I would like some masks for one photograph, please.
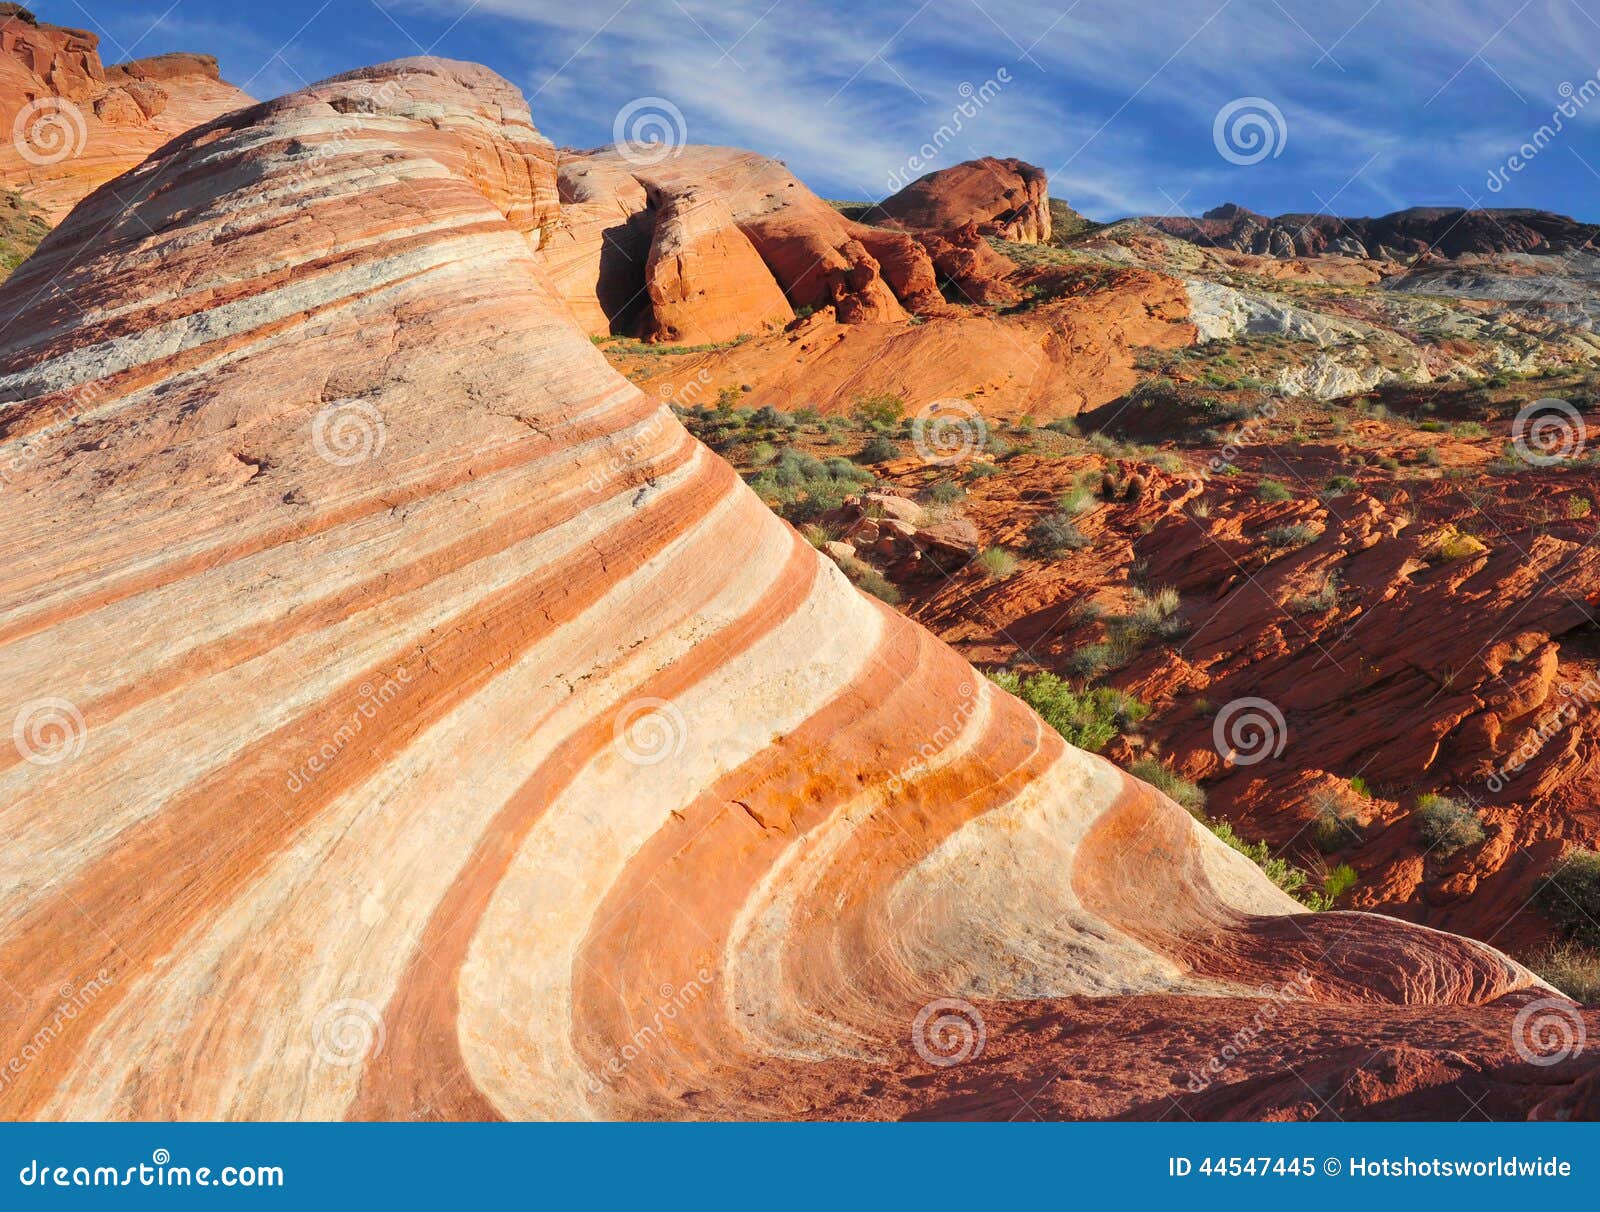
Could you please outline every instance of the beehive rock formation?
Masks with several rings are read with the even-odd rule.
[[[0,4],[0,185],[18,192],[56,222],[92,190],[133,167],[175,135],[233,109],[250,104],[252,98],[220,78],[216,59],[198,54],[167,54],[108,68],[101,66],[98,37],[93,33],[41,23],[18,4]]]
[[[1017,1114],[1019,1083],[1048,1114],[1128,1114],[1183,1089],[1271,984],[1295,989],[1283,1020],[1332,1024],[1295,1042],[1329,1075],[1363,1042],[1452,1049],[1450,1073],[1513,1069],[1514,1003],[1550,992],[1491,948],[1384,919],[1305,914],[1168,800],[1060,738],[920,628],[857,592],[669,415],[605,366],[553,286],[539,244],[560,226],[556,158],[510,84],[473,65],[414,59],[350,75],[190,131],[116,184],[82,204],[0,292],[0,399],[8,524],[0,538],[0,717],[14,725],[0,768],[8,825],[0,851],[0,1057],[0,1116],[332,1118]],[[1143,1025],[1136,1046],[1108,1046],[1045,1027],[1073,1016]],[[971,1065],[944,1066],[954,1014],[966,1025]],[[1536,1097],[1558,1100],[1577,1074],[1549,1069]],[[1112,1065],[1088,1095],[1054,1077]],[[1240,1060],[1245,1078],[1278,1072],[1271,1050]],[[1284,1102],[1256,1083],[1250,1108]]]
[[[1041,243],[1049,239],[1052,231],[1046,172],[1015,158],[985,157],[927,173],[878,205],[878,212],[896,225],[913,229],[942,231],[974,223],[982,233],[1019,243]]]

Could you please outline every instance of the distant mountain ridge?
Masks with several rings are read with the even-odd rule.
[[[1459,207],[1413,207],[1376,218],[1347,218],[1333,215],[1297,213],[1268,217],[1231,202],[1206,212],[1200,217],[1144,217],[1144,222],[1168,234],[1199,245],[1278,257],[1312,256],[1330,254],[1393,260],[1411,259],[1424,254],[1448,257],[1469,255],[1522,253],[1556,255],[1595,246],[1600,227],[1547,211],[1532,209],[1471,209]]]

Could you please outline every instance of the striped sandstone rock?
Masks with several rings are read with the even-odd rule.
[[[1382,918],[1306,914],[1160,794],[1072,747],[919,627],[858,592],[648,397],[607,368],[554,286],[540,244],[562,227],[555,155],[513,87],[483,68],[424,58],[358,72],[195,129],[80,206],[0,291],[0,495],[0,719],[13,727],[0,759],[0,1116],[298,1118],[1016,1115],[1009,1090],[1111,1063],[1093,1098],[1029,1098],[1051,1114],[1124,1114],[1184,1083],[1271,983],[1350,1048],[1384,1031],[1493,1065],[1511,1058],[1512,1001],[1548,991],[1491,948]],[[1045,1029],[1076,1014],[1144,1024],[1136,1040]]]

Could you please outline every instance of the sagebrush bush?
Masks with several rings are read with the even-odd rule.
[[[846,575],[857,587],[890,605],[898,605],[902,600],[902,593],[877,570],[859,559],[845,559],[839,561],[839,565]]]
[[[1415,815],[1418,831],[1425,845],[1442,856],[1479,843],[1484,839],[1485,832],[1479,813],[1454,798],[1434,793],[1429,793],[1418,797]]]
[[[1600,852],[1589,850],[1570,853],[1548,873],[1536,891],[1533,902],[1537,909],[1552,922],[1568,937],[1592,946],[1600,946]]]
[[[1266,502],[1279,502],[1293,499],[1294,494],[1291,489],[1279,481],[1271,480],[1262,480],[1257,488],[1256,495],[1259,500]]]
[[[1129,773],[1159,790],[1195,816],[1203,817],[1206,800],[1205,791],[1195,783],[1182,777],[1155,758],[1147,757],[1136,760],[1129,768]]]
[[[882,434],[867,440],[857,457],[862,463],[878,463],[898,458],[901,454],[901,446],[894,440]]]
[[[1600,950],[1571,939],[1554,940],[1527,956],[1523,961],[1531,970],[1579,1003],[1586,1005],[1600,1004]]]
[[[1070,514],[1063,511],[1054,511],[1039,518],[1028,528],[1027,537],[1029,549],[1041,555],[1052,556],[1070,550],[1078,550],[1090,545],[1090,541],[1075,525]]]
[[[1276,548],[1299,548],[1312,542],[1318,537],[1319,531],[1310,525],[1296,523],[1271,527],[1263,533],[1262,538],[1267,545]]]
[[[1087,751],[1096,752],[1145,716],[1149,711],[1143,703],[1119,690],[1103,687],[1079,691],[1056,675],[1046,672],[1020,677],[1016,673],[1002,672],[989,675],[998,686],[1022,699],[1070,743]]]

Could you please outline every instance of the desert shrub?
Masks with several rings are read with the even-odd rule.
[[[866,563],[857,559],[845,559],[838,563],[850,581],[860,589],[876,597],[890,605],[898,605],[902,600],[902,594],[886,577]]]
[[[1102,687],[1080,691],[1048,671],[1020,678],[1016,673],[1004,672],[989,675],[998,686],[1022,699],[1070,743],[1089,752],[1098,752],[1115,737],[1126,731],[1146,715],[1149,709],[1136,699],[1118,690]]]
[[[1554,940],[1526,957],[1523,962],[1538,975],[1581,1004],[1590,1005],[1600,1002],[1600,951],[1571,939]]]
[[[831,458],[825,461],[792,449],[783,449],[774,462],[749,479],[750,486],[778,513],[797,526],[811,521],[841,506],[845,497],[874,482],[872,474],[846,459]]]
[[[1079,648],[1066,658],[1065,667],[1069,674],[1086,679],[1096,678],[1113,667],[1115,658],[1111,645],[1104,643],[1093,643]]]
[[[856,457],[863,463],[875,463],[887,461],[900,457],[901,449],[898,443],[888,436],[878,435],[868,440]]]
[[[1441,466],[1443,461],[1441,450],[1436,446],[1428,446],[1421,451],[1419,457],[1422,463],[1431,467]]]
[[[1159,790],[1195,816],[1202,818],[1206,800],[1205,792],[1197,784],[1178,775],[1155,757],[1137,759],[1129,768],[1129,773]]]
[[[969,481],[981,479],[1000,474],[1000,468],[990,463],[984,462],[975,462],[966,469],[965,476]]]
[[[1075,421],[1069,418],[1060,418],[1051,421],[1044,426],[1046,430],[1063,436],[1076,437],[1081,435],[1081,430]]]
[[[1363,776],[1353,776],[1348,781],[1348,786],[1351,792],[1362,799],[1369,798],[1370,794],[1367,781]]]
[[[861,424],[875,428],[893,428],[904,416],[905,402],[901,396],[888,393],[858,394],[852,400],[851,415]]]
[[[1140,592],[1135,607],[1127,613],[1109,618],[1107,624],[1113,643],[1129,656],[1155,638],[1171,640],[1182,637],[1189,629],[1189,624],[1180,612],[1181,600],[1175,588],[1165,587],[1151,593]]]
[[[1481,842],[1486,834],[1479,813],[1454,798],[1429,792],[1418,798],[1415,815],[1419,835],[1427,846],[1441,855],[1446,855]]]
[[[1362,827],[1351,792],[1340,787],[1322,787],[1313,793],[1309,801],[1312,819],[1307,831],[1309,839],[1316,848],[1324,853],[1336,853],[1362,840]]]
[[[1323,879],[1322,895],[1331,903],[1336,901],[1357,883],[1358,875],[1354,868],[1347,864],[1340,864],[1328,870]]]
[[[1484,553],[1487,549],[1486,545],[1474,535],[1450,529],[1438,536],[1431,546],[1429,554],[1432,558],[1448,563]]]
[[[1259,500],[1266,502],[1279,502],[1293,499],[1294,494],[1291,489],[1279,481],[1271,480],[1262,480],[1257,488],[1256,495]]]
[[[959,485],[952,481],[942,481],[933,485],[928,491],[928,498],[932,503],[940,505],[948,505],[957,503],[965,498],[965,492]]]
[[[1318,537],[1319,531],[1310,525],[1299,523],[1293,523],[1272,527],[1265,531],[1262,536],[1264,542],[1270,547],[1289,549],[1302,547],[1314,541]]]
[[[1324,575],[1319,584],[1305,593],[1292,597],[1288,604],[1291,613],[1298,614],[1323,613],[1339,606],[1341,598],[1341,580],[1338,571],[1332,571]]]
[[[1093,493],[1083,486],[1078,486],[1063,492],[1058,499],[1058,505],[1061,511],[1070,517],[1074,517],[1086,511],[1093,506],[1095,499]]]
[[[1078,550],[1090,545],[1090,541],[1074,524],[1070,515],[1063,511],[1056,511],[1038,518],[1027,530],[1027,537],[1030,550],[1042,555],[1053,556],[1069,550]]]
[[[1013,574],[1017,568],[1017,561],[1013,555],[1001,547],[991,547],[984,550],[978,555],[976,562],[981,571],[990,579],[1002,579]]]
[[[1256,864],[1271,881],[1283,891],[1314,911],[1322,911],[1331,907],[1333,897],[1312,888],[1312,879],[1308,872],[1280,857],[1273,855],[1265,842],[1249,843],[1239,837],[1227,822],[1218,822],[1209,824],[1210,831],[1227,845]]]
[[[1171,473],[1181,471],[1185,465],[1181,457],[1174,452],[1163,450],[1156,450],[1148,453],[1145,457],[1148,462],[1159,469]]]
[[[1534,906],[1567,936],[1592,946],[1600,946],[1600,852],[1589,850],[1570,853],[1548,873],[1537,888],[1533,900]]]
[[[1591,513],[1592,505],[1588,498],[1574,495],[1567,498],[1566,507],[1566,516],[1570,519],[1579,519],[1587,517]]]
[[[1453,431],[1456,436],[1466,439],[1480,439],[1487,435],[1485,429],[1481,423],[1474,421],[1460,421],[1453,426]]]
[[[1345,475],[1336,475],[1329,479],[1326,490],[1331,493],[1341,493],[1351,491],[1358,487],[1358,481],[1352,477]]]

